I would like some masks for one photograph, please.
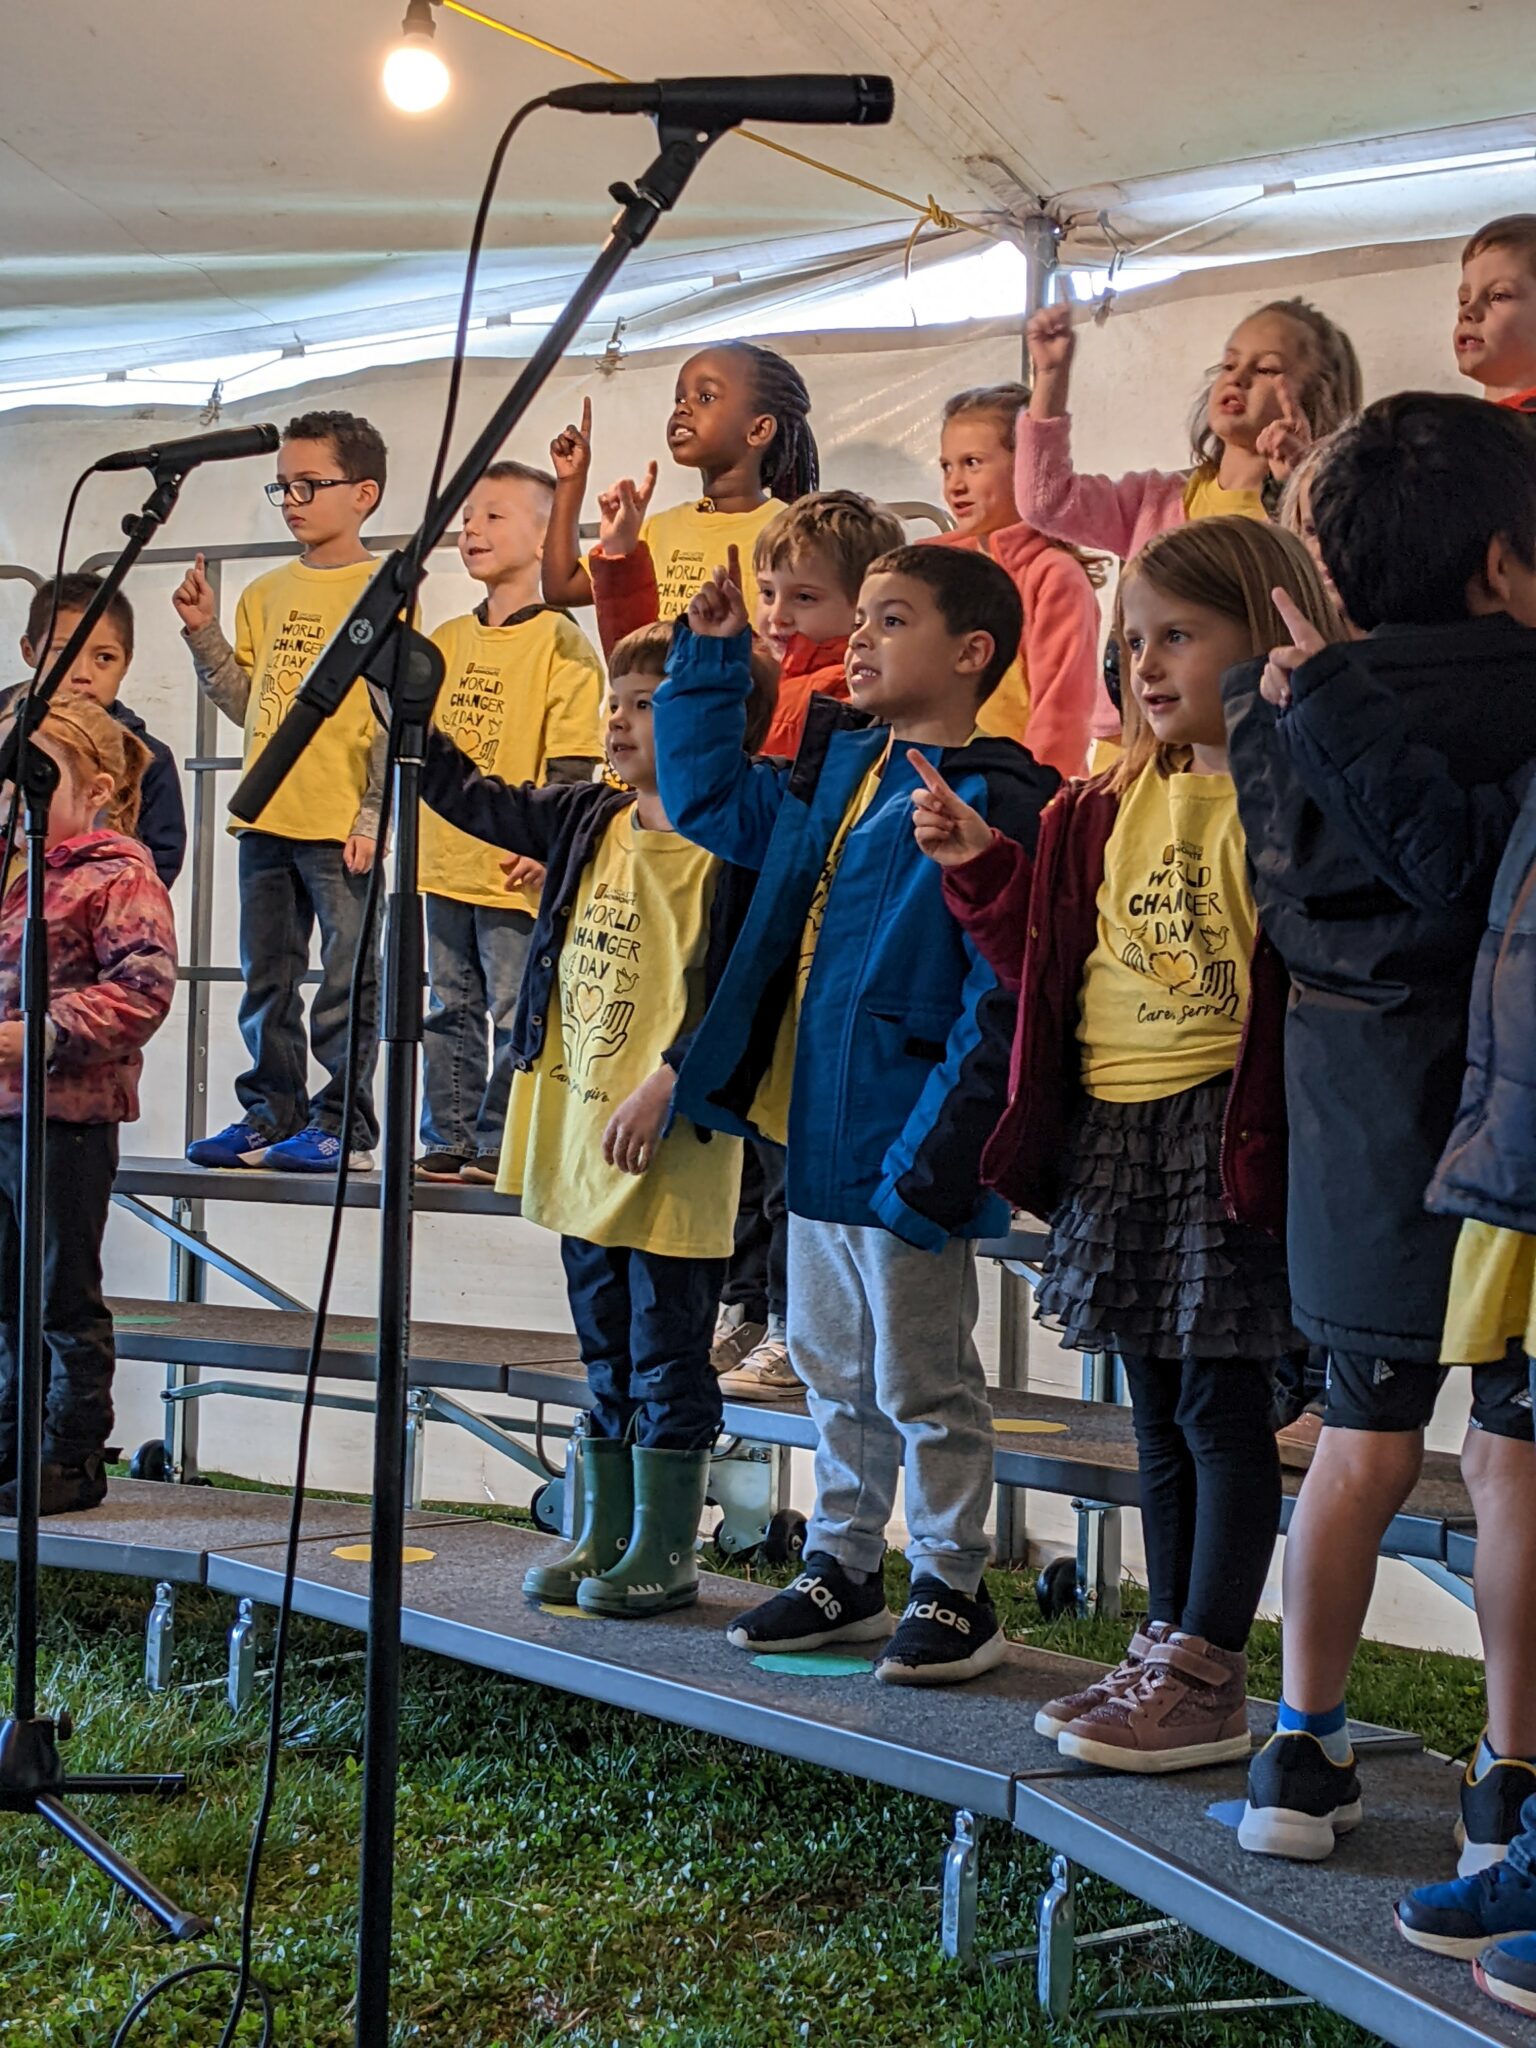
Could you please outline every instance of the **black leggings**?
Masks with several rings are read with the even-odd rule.
[[[1149,1619],[1168,1622],[1227,1651],[1242,1651],[1247,1643],[1278,1533],[1281,1499],[1280,1470],[1272,1420],[1272,1365],[1248,1359],[1185,1362],[1128,1356],[1123,1357],[1139,1453],[1143,1532],[1149,1580]]]

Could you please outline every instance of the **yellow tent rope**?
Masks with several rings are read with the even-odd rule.
[[[938,205],[931,193],[924,204],[819,160],[751,130],[734,131],[748,141],[898,205],[919,216],[912,242],[925,226],[951,231],[969,227],[972,232],[990,236],[992,231],[975,223],[969,223]],[[630,82],[623,75],[576,53],[463,4],[463,0],[439,0],[446,10],[507,36],[523,44],[614,82]]]

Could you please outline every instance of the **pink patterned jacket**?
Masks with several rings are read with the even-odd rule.
[[[60,843],[47,852],[44,902],[49,934],[51,1055],[47,1080],[47,1115],[67,1123],[118,1123],[136,1119],[143,1046],[166,1019],[176,987],[176,941],[170,901],[144,845],[118,832],[101,828]],[[25,904],[25,874],[15,874],[0,906],[0,1020],[20,1016],[19,955]],[[21,1068],[0,1067],[0,1116],[20,1115]]]

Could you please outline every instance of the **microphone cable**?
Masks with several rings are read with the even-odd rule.
[[[350,1161],[350,1137],[358,1080],[360,1046],[357,1025],[367,960],[378,916],[393,806],[398,729],[391,718],[380,821],[349,992],[350,1010],[340,1153],[321,1285],[306,1364],[295,1466],[295,1481],[273,1653],[272,1686],[261,1793],[252,1832],[241,1908],[238,1962],[210,1961],[169,1973],[147,1988],[112,2037],[111,2048],[125,2048],[134,2027],[155,1999],[189,1979],[208,1974],[235,1975],[236,1982],[218,2048],[230,2048],[245,2008],[254,1995],[263,2016],[257,2048],[270,2048],[276,2037],[272,1993],[253,1970],[255,1914],[262,1859],[276,1795],[286,1665],[306,1490],[310,1442],[326,1325],[338,1257]],[[544,95],[520,107],[504,128],[488,169],[472,229],[442,424],[427,497],[428,509],[439,495],[457,414],[476,279],[495,190],[509,147],[528,116],[548,103]],[[405,629],[414,613],[413,597],[395,636],[396,682],[406,653]],[[410,566],[419,573],[423,565],[414,557]]]

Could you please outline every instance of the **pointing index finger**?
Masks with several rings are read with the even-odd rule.
[[[954,792],[937,769],[918,748],[912,747],[907,750],[907,759],[929,791],[935,796],[950,802],[955,802]]]
[[[585,396],[583,400],[580,424],[580,431],[583,438],[590,438],[592,422],[592,408],[590,396]]]

